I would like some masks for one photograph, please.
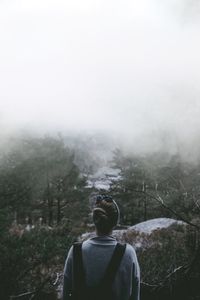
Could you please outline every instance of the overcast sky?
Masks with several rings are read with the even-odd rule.
[[[200,6],[196,0],[142,0],[138,1],[130,0],[0,0],[0,128],[34,128],[38,130],[100,130],[111,132],[132,140],[137,137],[145,137],[151,139],[160,132],[167,138],[168,134],[181,141],[186,140],[190,142],[199,139],[200,127],[200,17]]]

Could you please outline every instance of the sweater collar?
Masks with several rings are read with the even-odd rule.
[[[111,235],[105,235],[103,236],[96,236],[92,238],[91,239],[91,240],[100,241],[114,241],[117,239]]]

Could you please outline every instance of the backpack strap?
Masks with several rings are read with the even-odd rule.
[[[73,289],[76,296],[76,298],[81,291],[84,286],[85,282],[85,278],[84,271],[82,255],[82,243],[74,243],[73,246]]]
[[[111,286],[114,280],[116,274],[119,267],[125,251],[126,249],[126,244],[117,243],[112,256],[105,273],[103,278],[101,282],[101,286]]]
[[[73,292],[73,299],[81,299],[81,293],[85,286],[85,276],[83,264],[82,253],[82,243],[74,243],[73,248]],[[126,244],[123,244],[117,243],[110,261],[108,265],[105,273],[100,283],[99,288],[110,287],[111,287],[118,269],[119,267],[125,251],[126,249]]]

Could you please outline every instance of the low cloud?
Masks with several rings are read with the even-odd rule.
[[[100,1],[96,0],[52,1],[41,0],[37,1],[14,0],[0,2],[0,34],[1,38],[0,61],[0,80],[1,84],[0,95],[0,126],[8,131],[17,129],[54,132],[71,130],[76,131],[103,131],[119,138],[124,146],[145,150],[158,150],[164,146],[174,150],[184,146],[187,153],[199,147],[200,117],[199,119],[200,105],[199,99],[200,93],[200,44],[199,40],[200,32],[199,14],[200,8],[198,1],[188,1],[171,0],[166,2],[157,0],[127,1]]]

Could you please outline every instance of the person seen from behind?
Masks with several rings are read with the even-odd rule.
[[[96,203],[92,213],[96,231],[96,236],[81,243],[74,244],[70,249],[65,263],[64,272],[63,300],[100,300],[140,300],[140,269],[135,251],[130,244],[125,244],[117,243],[116,239],[112,236],[113,229],[119,221],[120,215],[119,209],[117,203],[113,200],[111,196],[103,195],[99,195],[96,199]]]

